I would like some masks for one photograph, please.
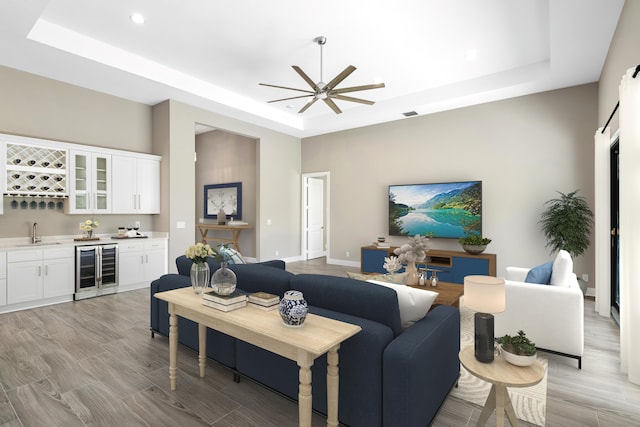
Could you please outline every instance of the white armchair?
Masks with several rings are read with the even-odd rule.
[[[559,254],[553,264],[554,276],[560,268],[571,268],[566,272],[555,277],[549,285],[524,282],[530,269],[517,267],[507,267],[505,282],[506,298],[506,307],[504,312],[495,315],[495,336],[499,337],[507,334],[514,335],[520,330],[524,331],[540,350],[578,359],[578,368],[581,369],[581,361],[584,349],[584,305],[583,294],[579,286],[576,275],[572,271],[574,267],[570,257],[565,251],[563,255],[565,264],[568,256],[571,266],[558,267]]]

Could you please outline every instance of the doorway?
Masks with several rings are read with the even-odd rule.
[[[619,267],[620,263],[619,236],[619,138],[610,147],[610,217],[611,223],[610,227],[611,271],[610,285],[611,289],[611,313],[615,321],[619,323],[620,297]]]
[[[303,260],[309,260],[326,256],[328,252],[329,230],[329,189],[330,177],[329,172],[303,174],[302,179],[302,187],[303,191],[302,204],[302,246],[301,250]]]

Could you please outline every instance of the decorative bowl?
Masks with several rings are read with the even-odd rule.
[[[536,358],[536,354],[529,356],[521,355],[517,355],[509,352],[505,350],[501,346],[501,354],[504,360],[514,365],[519,366],[529,366],[535,362]]]
[[[377,237],[377,241],[381,243],[385,242],[386,238],[384,237]]]

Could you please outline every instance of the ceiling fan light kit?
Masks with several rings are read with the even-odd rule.
[[[310,100],[297,112],[301,114],[317,101],[322,100],[337,114],[343,113],[333,100],[335,99],[343,101],[353,102],[368,105],[374,105],[373,101],[342,95],[344,93],[360,91],[386,87],[384,83],[380,83],[337,89],[335,87],[356,70],[356,67],[349,65],[339,74],[328,83],[324,83],[323,78],[323,47],[326,43],[327,39],[323,36],[318,36],[313,41],[320,46],[320,81],[316,83],[299,67],[294,65],[292,67],[305,82],[310,86],[312,90],[295,88],[269,84],[259,83],[259,85],[296,91],[306,93],[302,95],[267,101],[270,103],[310,97]]]

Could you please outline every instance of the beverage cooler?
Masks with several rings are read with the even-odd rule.
[[[76,287],[74,297],[75,300],[109,294],[116,293],[118,288],[118,244],[106,244],[104,245],[76,246]]]

